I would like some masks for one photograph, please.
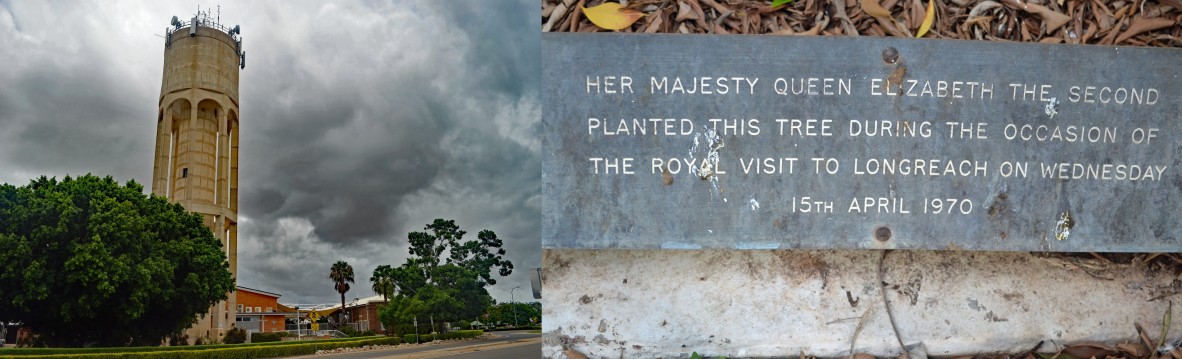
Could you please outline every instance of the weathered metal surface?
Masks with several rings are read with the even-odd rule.
[[[1182,158],[1182,81],[1179,77],[1182,50],[874,38],[564,34],[543,34],[543,246],[549,248],[898,248],[1047,251],[1182,251],[1182,179],[1177,172]]]

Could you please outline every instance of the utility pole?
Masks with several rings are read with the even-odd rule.
[[[514,323],[514,324],[515,329],[518,325],[516,313],[516,309],[514,291],[520,287],[521,286],[518,286],[511,289],[511,307],[513,311]]]

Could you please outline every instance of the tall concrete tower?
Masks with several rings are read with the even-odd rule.
[[[246,64],[238,25],[231,28],[222,25],[216,16],[200,11],[189,20],[181,20],[174,16],[165,37],[163,80],[158,104],[157,133],[151,191],[204,216],[205,223],[222,243],[228,257],[230,270],[235,280],[237,276],[237,237],[239,130],[239,72]],[[201,338],[220,339],[235,321],[237,310],[234,296],[230,295],[228,300],[215,304],[187,333],[192,341]]]

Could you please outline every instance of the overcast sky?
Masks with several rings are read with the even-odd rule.
[[[539,7],[536,0],[421,2],[348,1],[227,2],[221,6],[221,23],[241,25],[247,59],[240,80],[241,121],[238,285],[282,293],[282,303],[332,303],[340,300],[327,276],[331,263],[343,259],[353,265],[357,281],[347,298],[373,296],[368,279],[378,264],[402,265],[407,255],[407,232],[421,230],[436,217],[454,219],[473,241],[480,229],[494,230],[503,241],[516,270],[488,289],[497,301],[508,301],[515,285],[517,301],[532,301],[527,273],[540,265],[540,64]],[[150,190],[156,111],[163,69],[164,31],[173,15],[183,19],[218,3],[159,1],[0,1],[0,181],[21,186],[37,176],[110,175],[121,182],[133,179]]]

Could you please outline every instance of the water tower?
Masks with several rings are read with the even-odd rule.
[[[222,243],[229,261],[230,272],[237,281],[237,237],[239,132],[239,72],[246,65],[239,26],[229,27],[220,24],[220,12],[215,16],[199,10],[196,15],[184,21],[173,16],[170,27],[166,29],[162,85],[158,105],[157,132],[152,181],[152,192],[203,216],[205,223]],[[215,304],[187,333],[192,341],[202,337],[219,339],[234,323],[237,312],[234,296],[230,295],[228,300]]]

